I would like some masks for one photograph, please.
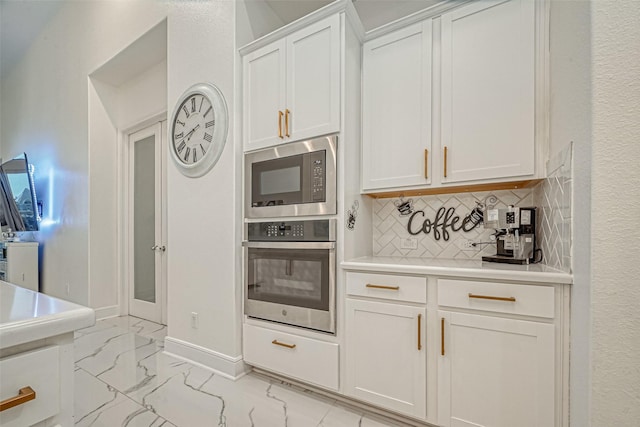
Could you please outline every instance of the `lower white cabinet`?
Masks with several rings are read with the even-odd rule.
[[[18,286],[24,287],[35,291],[39,291],[38,246],[38,242],[3,242],[0,245],[2,251],[0,257],[0,279]]]
[[[426,346],[425,338],[426,308],[393,303],[359,300],[346,298],[346,335],[345,340],[348,346],[346,354],[346,378],[345,393],[351,396],[394,411],[419,418],[424,418],[426,414]]]
[[[440,334],[438,365],[438,425],[445,427],[550,427],[555,425],[555,337],[553,324],[439,310]]]
[[[338,375],[339,349],[338,344],[256,326],[245,323],[243,328],[244,336],[244,361],[249,364],[275,372],[293,378],[329,389],[337,390],[339,383]]]
[[[61,408],[60,385],[59,346],[50,346],[44,348],[17,354],[0,359],[0,371],[1,375],[0,388],[0,398],[3,408],[0,412],[0,424],[4,427],[19,427],[30,426],[50,418],[59,413]],[[3,407],[7,405],[7,410]]]

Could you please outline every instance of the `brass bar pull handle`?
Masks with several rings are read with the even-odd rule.
[[[282,122],[283,112],[279,110],[278,113],[278,134],[279,138],[283,138],[282,129]]]
[[[448,154],[448,149],[445,145],[444,150],[444,175],[445,179],[447,176],[447,170],[448,158],[447,160]]]
[[[276,340],[274,340],[273,339],[272,344],[284,347],[291,349],[292,349],[296,348],[296,344],[288,344],[280,342]]]
[[[421,340],[421,321],[422,315],[420,314],[418,314],[418,342],[417,346],[418,350],[420,350],[422,349]]]
[[[289,126],[289,120],[290,110],[286,109],[285,112],[285,135],[286,137],[290,137]]]
[[[424,178],[427,179],[428,179],[428,149],[425,149],[424,152]]]
[[[478,295],[470,293],[468,295],[469,298],[481,299],[492,300],[503,301],[512,302],[516,302],[516,298],[514,297],[501,297],[482,295]]]
[[[0,402],[0,412],[1,412],[19,405],[23,404],[32,400],[35,400],[36,396],[36,392],[29,386],[19,389],[18,395],[4,400]]]
[[[445,354],[445,318],[441,318],[441,355],[444,356]]]
[[[369,288],[379,289],[392,290],[398,290],[401,288],[398,286],[392,286],[380,285],[370,284],[366,284],[366,287]]]

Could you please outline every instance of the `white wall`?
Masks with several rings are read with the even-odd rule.
[[[571,425],[577,427],[588,427],[591,383],[591,354],[590,350],[591,316],[591,272],[590,268],[591,254],[590,230],[591,226],[591,118],[590,1],[559,1],[553,0],[550,9],[550,158],[554,158],[570,141],[574,141],[573,166],[573,231],[572,235],[574,283],[572,287],[571,302],[570,413]]]
[[[121,277],[118,263],[119,229],[117,222],[121,207],[119,167],[122,160],[119,156],[119,151],[127,150],[126,134],[123,140],[119,140],[118,131],[125,131],[167,110],[167,64],[165,60],[116,87],[91,78],[89,82],[89,215],[89,306],[95,308],[113,307],[118,305],[119,285]]]
[[[204,2],[176,2],[171,4],[168,23],[168,105],[173,106],[188,87],[199,82],[210,82],[218,86],[226,99],[230,116],[229,133],[226,146],[216,166],[205,176],[195,179],[183,176],[170,160],[168,166],[168,270],[169,292],[168,331],[170,337],[189,342],[228,356],[235,357],[241,355],[240,336],[240,278],[236,262],[239,246],[236,231],[242,220],[235,204],[238,192],[234,139],[234,116],[235,2],[220,0]],[[192,312],[199,313],[199,329],[190,326]]]
[[[11,109],[4,108],[1,115],[3,153],[7,155],[25,150],[36,167],[36,184],[40,197],[44,203],[44,220],[37,236],[43,247],[41,281],[43,292],[84,304],[89,304],[88,268],[89,214],[89,197],[88,92],[87,75],[149,29],[166,17],[166,3],[143,0],[132,2],[96,1],[86,2],[65,2],[21,60],[8,74],[2,76],[1,98],[4,106],[12,105]],[[68,283],[70,292],[65,292]]]
[[[597,0],[591,4],[592,44],[592,134],[593,145],[591,238],[592,242],[591,344],[592,378],[591,422],[593,426],[638,426],[640,418],[640,264],[637,259],[640,249],[640,79],[640,3],[636,0]]]

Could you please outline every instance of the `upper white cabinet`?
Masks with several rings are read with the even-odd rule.
[[[243,130],[244,150],[248,151],[296,140],[301,140],[339,131],[340,124],[340,16],[336,14],[297,31],[282,39],[249,53],[243,57]]]
[[[530,0],[477,1],[442,16],[442,87],[441,104],[442,108],[441,135],[443,158],[443,179],[444,183],[533,175],[535,162],[534,120],[535,116],[535,2]]]
[[[362,150],[363,168],[362,185],[364,190],[393,187],[425,185],[431,183],[431,69],[432,27],[430,19],[363,44],[363,143]]]
[[[544,97],[543,90],[536,91],[536,60],[542,54],[536,47],[536,40],[541,38],[535,29],[544,27],[535,17],[540,16],[538,2],[530,0],[485,0],[472,2],[366,42],[363,49],[363,82],[362,191],[369,192],[443,187],[534,179],[540,177],[542,169],[536,170],[537,143],[544,141],[541,124],[545,114],[536,115],[536,103]],[[541,67],[538,82],[543,78]]]
[[[249,54],[243,58],[244,100],[243,106],[244,118],[244,133],[245,149],[249,150],[279,143],[283,140],[283,121],[282,116],[285,104],[286,83],[285,76],[285,40],[281,40]]]

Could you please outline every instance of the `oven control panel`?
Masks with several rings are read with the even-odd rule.
[[[261,222],[249,223],[247,236],[249,241],[335,241],[335,220],[330,220],[285,221]]]

